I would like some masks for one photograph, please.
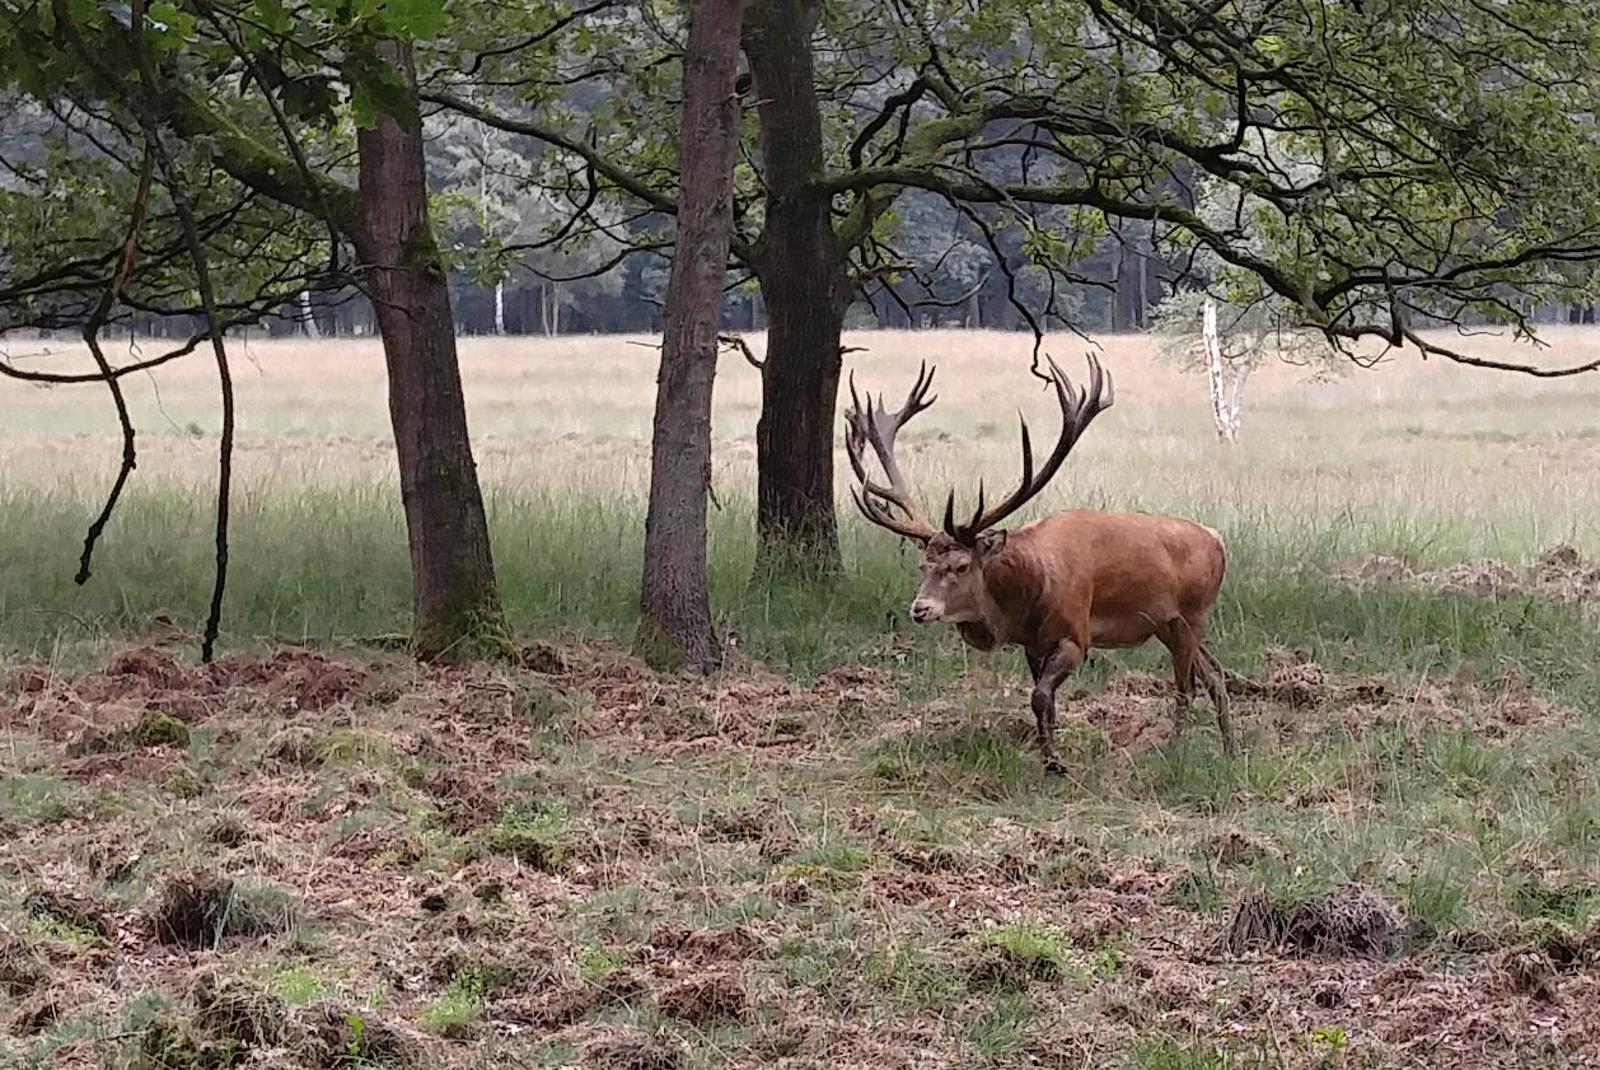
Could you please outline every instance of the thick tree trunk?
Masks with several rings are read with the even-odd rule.
[[[758,0],[747,20],[744,45],[760,104],[761,138],[766,199],[766,242],[757,270],[768,321],[768,345],[763,375],[763,404],[757,432],[759,557],[765,566],[832,573],[840,566],[833,483],[833,427],[841,367],[840,338],[849,289],[844,253],[832,228],[829,203],[810,189],[824,171],[822,132],[810,40],[819,12],[819,0]]]
[[[382,116],[374,128],[358,130],[359,182],[359,253],[364,261],[387,364],[391,420],[395,434],[414,585],[414,645],[420,656],[467,655],[487,646],[504,647],[507,639],[498,601],[484,507],[471,450],[446,277],[428,216],[421,125],[415,116]],[[409,47],[385,41],[377,47],[413,87],[415,78]]]
[[[711,413],[720,309],[732,224],[733,163],[738,132],[739,105],[735,89],[742,0],[695,0],[683,66],[684,92],[680,140],[680,193],[675,251],[665,306],[666,320],[653,427],[649,504],[646,525],[640,640],[648,660],[662,668],[687,664],[707,672],[720,664],[720,647],[711,620],[707,571],[707,504],[711,473]]]
[[[768,343],[762,373],[762,407],[757,430],[759,560],[764,568],[825,574],[837,571],[841,564],[834,500],[833,426],[842,365],[840,350],[842,314],[816,264],[777,258],[762,269],[761,281],[768,313]],[[769,220],[769,240],[775,228]]]

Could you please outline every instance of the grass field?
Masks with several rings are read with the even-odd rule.
[[[534,651],[525,665],[421,670],[363,641],[404,628],[408,587],[379,356],[373,343],[236,343],[241,429],[225,666],[203,671],[186,661],[208,589],[217,400],[205,360],[130,380],[141,463],[85,588],[71,584],[80,542],[119,456],[109,400],[92,386],[38,390],[0,381],[0,636],[11,671],[0,733],[0,1060],[23,1066],[1125,1066],[1137,1068],[1592,1065],[1600,1046],[1600,640],[1593,613],[1586,559],[1536,563],[1557,543],[1600,553],[1600,379],[1543,382],[1418,362],[1411,354],[1327,383],[1278,367],[1253,378],[1239,445],[1214,442],[1201,380],[1155,362],[1144,339],[1103,342],[1119,393],[1037,510],[1069,503],[1184,513],[1223,531],[1233,564],[1216,620],[1218,654],[1252,681],[1235,702],[1246,755],[1228,763],[1207,723],[1172,743],[1164,669],[1153,650],[1093,660],[1062,714],[1066,779],[1039,771],[1018,658],[969,656],[951,636],[904,623],[914,565],[885,532],[846,524],[847,577],[822,590],[751,583],[756,372],[729,358],[718,385],[712,561],[717,609],[743,656],[711,682],[657,677],[630,657],[655,353],[635,339],[465,341],[463,364],[507,609]],[[922,358],[938,361],[940,402],[905,434],[914,479],[930,499],[1016,478],[1016,409],[1044,436],[1055,414],[1027,372],[1024,336],[951,332],[852,336],[859,384],[901,397]],[[1600,331],[1552,331],[1546,359],[1571,363],[1600,348]],[[1055,338],[1049,348],[1075,371],[1082,342]],[[12,360],[34,361],[49,342],[10,345]]]

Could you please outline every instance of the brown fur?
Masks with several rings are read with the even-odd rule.
[[[984,651],[1007,644],[1022,647],[1035,683],[1031,702],[1047,770],[1063,770],[1055,739],[1055,695],[1061,683],[1095,647],[1128,648],[1157,637],[1171,651],[1177,692],[1175,735],[1182,731],[1197,678],[1210,694],[1228,754],[1236,752],[1221,666],[1203,645],[1209,618],[1226,570],[1225,546],[1214,531],[1181,518],[1075,510],[1062,512],[1008,534],[998,526],[1048,484],[1092,420],[1114,403],[1111,379],[1090,353],[1088,384],[1079,390],[1051,358],[1035,374],[1053,385],[1062,416],[1061,431],[1050,454],[1036,467],[1026,422],[1022,424],[1023,476],[1016,490],[986,511],[982,494],[969,522],[955,522],[953,495],[948,499],[942,532],[921,515],[894,453],[895,438],[905,423],[930,407],[934,371],[923,366],[901,409],[890,412],[880,397],[862,402],[852,380],[846,439],[847,454],[860,485],[854,500],[867,519],[923,546],[922,582],[910,612],[918,623],[951,622],[971,646]],[[864,453],[870,444],[887,479],[880,483],[869,474]]]
[[[925,543],[922,581],[912,615],[927,624],[941,619],[955,623],[967,643],[981,650],[1020,645],[1035,679],[1033,705],[1047,766],[1061,767],[1054,740],[1055,690],[1093,648],[1134,648],[1156,637],[1171,651],[1178,691],[1176,732],[1181,732],[1197,677],[1216,705],[1225,745],[1232,754],[1234,744],[1220,668],[1204,645],[1210,615],[1227,569],[1223,540],[1211,529],[1182,518],[1075,510],[1059,513],[1009,533],[985,533],[971,549],[942,532]]]

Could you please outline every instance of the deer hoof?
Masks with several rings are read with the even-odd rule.
[[[1043,764],[1043,767],[1046,773],[1055,776],[1065,776],[1068,770],[1066,765],[1062,759],[1058,757],[1046,757]]]

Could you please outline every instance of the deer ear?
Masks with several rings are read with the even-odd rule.
[[[987,557],[998,553],[1005,548],[1008,533],[1004,530],[991,530],[979,535],[975,545],[975,549],[980,557]]]

